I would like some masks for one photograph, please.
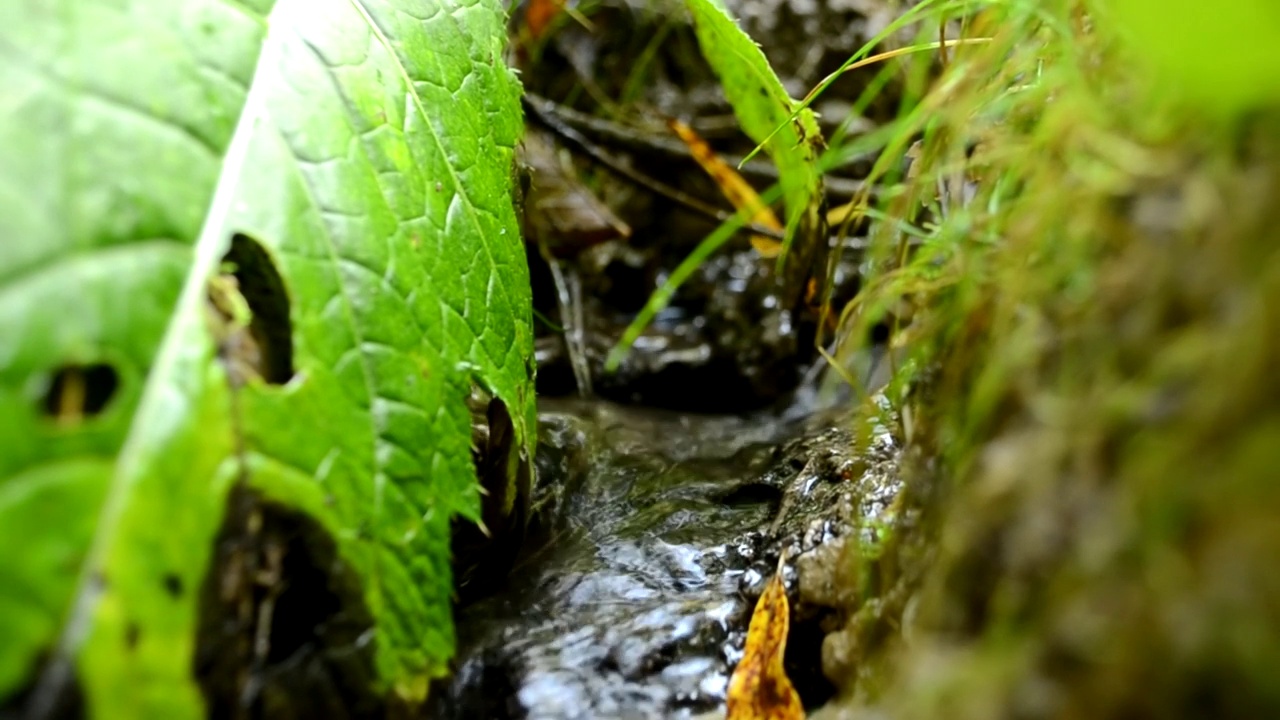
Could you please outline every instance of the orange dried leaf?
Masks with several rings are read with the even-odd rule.
[[[555,18],[565,9],[565,0],[529,0],[525,11],[524,22],[530,37],[536,40],[542,36]]]
[[[726,720],[803,720],[805,713],[797,693],[785,673],[783,662],[789,626],[789,605],[780,575],[775,573],[757,603],[750,623],[743,656],[732,676],[728,687]]]
[[[694,159],[714,180],[722,193],[737,210],[748,212],[751,221],[755,224],[781,232],[783,227],[771,208],[763,202],[752,186],[731,166],[723,161],[703,138],[699,136],[693,128],[679,120],[673,119],[668,122],[671,128],[689,148]],[[773,238],[754,234],[751,238],[752,246],[763,256],[769,258],[776,257],[781,250],[781,243]]]

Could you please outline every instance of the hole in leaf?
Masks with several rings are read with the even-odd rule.
[[[64,425],[73,425],[101,413],[114,395],[119,385],[119,378],[114,368],[107,364],[96,363],[87,365],[67,365],[56,371],[44,400],[44,412]]]
[[[264,500],[256,493],[238,485],[228,499],[228,510],[216,542],[213,564],[200,589],[200,622],[194,668],[207,704],[209,718],[269,717],[274,718],[333,718],[384,717],[386,699],[378,696],[374,652],[373,622],[354,570],[339,558],[334,540],[309,516]]]
[[[183,591],[183,586],[181,578],[177,575],[173,573],[169,573],[164,576],[163,581],[164,588],[172,597],[176,598],[181,596]]]
[[[137,646],[141,632],[138,624],[134,622],[130,622],[126,627],[125,634],[125,645],[128,650],[134,650]]]
[[[221,272],[210,284],[209,301],[219,320],[217,333],[221,359],[227,367],[233,382],[239,384],[251,377],[257,377],[271,384],[285,384],[293,375],[293,352],[289,297],[283,279],[266,249],[258,242],[246,235],[237,233],[232,239],[230,249],[224,257]]]
[[[25,720],[83,720],[87,717],[84,705],[84,695],[77,676],[69,661],[51,659],[52,651],[45,651],[35,664],[39,671],[33,672],[27,683],[12,694],[0,700],[0,718],[21,718]],[[49,680],[50,673],[56,679],[52,684],[43,686],[40,682]]]
[[[513,461],[513,453],[521,453],[513,423],[506,404],[476,385],[467,400],[472,417],[472,457],[481,490],[481,518],[484,528],[458,517],[453,522],[454,571],[460,601],[467,602],[499,586],[513,563],[525,531],[532,476],[531,462],[522,456]]]

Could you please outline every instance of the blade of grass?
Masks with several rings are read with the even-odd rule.
[[[838,69],[826,78],[807,94],[805,99],[796,104],[792,116],[778,126],[744,158],[744,162],[755,156],[776,133],[796,118],[801,112],[809,107],[824,90],[842,74],[852,69],[856,63],[860,68],[887,58],[881,55],[866,57],[871,50],[893,34],[911,24],[935,15],[942,16],[953,10],[973,10],[974,3],[970,0],[952,0],[946,3],[939,0],[925,0],[893,21],[855,53]],[[925,48],[921,46],[914,46],[918,52],[936,48]],[[894,51],[900,55],[905,53]]]
[[[943,41],[938,41],[886,51],[853,63],[848,63],[827,77],[796,105],[796,112],[808,108],[827,87],[842,75],[850,71],[902,56],[957,46],[986,44],[991,42],[992,38],[966,38]],[[742,162],[748,161],[764,147],[762,142],[746,155]],[[766,143],[780,129],[786,125],[779,125],[766,139]]]
[[[822,194],[822,179],[816,168],[816,160],[823,143],[816,119],[811,110],[795,111],[795,104],[759,47],[716,0],[684,0],[691,14],[701,52],[715,72],[743,132],[754,141],[760,142],[766,134],[777,137],[764,141],[767,152],[777,167],[785,201],[785,234],[777,261],[777,274],[783,281],[785,302],[792,303],[806,284],[808,269],[825,249],[820,236],[824,231],[819,210]]]

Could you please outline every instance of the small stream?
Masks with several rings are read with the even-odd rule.
[[[882,428],[859,453],[844,417],[802,408],[736,417],[701,416],[621,407],[601,401],[554,401],[542,403],[537,509],[531,535],[505,588],[458,611],[458,669],[448,685],[433,693],[432,718],[688,718],[722,707],[729,673],[739,657],[752,605],[784,549],[791,560],[830,545],[889,514],[898,489],[896,446]],[[801,597],[794,563],[786,569],[795,609],[787,668],[807,705],[821,704],[833,691],[820,669],[823,608]]]

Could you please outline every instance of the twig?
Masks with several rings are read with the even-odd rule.
[[[543,111],[554,116],[573,128],[610,143],[641,151],[657,151],[670,156],[692,161],[692,153],[684,142],[662,135],[648,134],[615,122],[587,114],[559,104],[533,93],[525,92],[529,99],[540,106]],[[776,167],[770,162],[754,159],[743,163],[743,155],[723,154],[722,158],[727,164],[738,168],[745,175],[776,182],[780,178]],[[830,197],[849,198],[862,191],[865,185],[862,181],[829,174],[824,176],[824,187]]]
[[[580,397],[590,397],[593,391],[590,370],[586,357],[585,323],[582,299],[581,282],[576,269],[570,268],[566,271],[561,261],[552,254],[543,241],[538,239],[539,252],[551,271],[556,291],[563,329],[562,336]]]

